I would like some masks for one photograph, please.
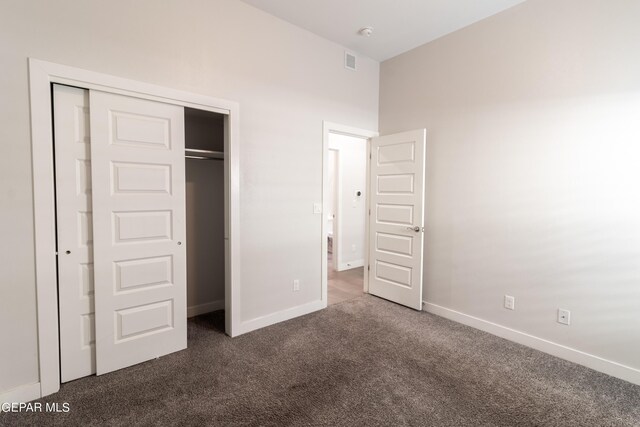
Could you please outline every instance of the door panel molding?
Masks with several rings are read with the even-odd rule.
[[[418,310],[422,309],[425,197],[425,179],[426,129],[373,138],[371,142],[371,155],[370,181],[373,185],[369,192],[371,196],[370,235],[370,245],[369,252],[371,267],[369,273],[369,293]]]
[[[96,373],[100,375],[185,349],[187,345],[186,280],[186,195],[184,107],[100,91],[90,90],[91,141],[91,173],[93,185],[94,262],[95,282]],[[164,258],[166,268],[172,274],[159,277],[153,269],[140,267],[139,259]],[[124,185],[134,192],[118,191],[123,173],[113,173],[123,164],[145,166],[136,173],[125,174],[130,178]],[[137,292],[120,292],[117,285],[123,283],[122,265],[138,265],[125,271],[136,286]],[[126,125],[124,130],[119,127],[115,117],[134,117]],[[150,286],[164,279],[171,279],[167,286]],[[120,264],[120,275],[114,266]],[[122,141],[136,141],[132,145]]]
[[[60,297],[60,375],[63,383],[95,373],[94,283],[93,266],[93,234],[92,211],[89,94],[88,90],[59,85],[53,85],[54,104],[56,181],[57,239],[59,247],[58,272],[58,293]]]

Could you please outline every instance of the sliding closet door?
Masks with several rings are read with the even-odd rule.
[[[60,355],[61,381],[66,382],[95,373],[94,287],[93,280],[92,216],[89,105],[89,91],[67,86],[53,85],[54,119],[57,234],[58,250],[58,277],[60,337]]]
[[[184,114],[182,107],[95,91],[90,92],[91,145],[93,198],[96,346],[97,374],[102,374],[186,348],[186,268]]]

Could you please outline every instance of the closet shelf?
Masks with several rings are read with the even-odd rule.
[[[185,148],[185,157],[190,159],[209,160],[224,160],[224,152],[208,150]]]

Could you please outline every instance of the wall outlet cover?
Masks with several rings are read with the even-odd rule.
[[[505,295],[504,298],[504,307],[507,309],[511,310],[515,310],[515,297],[509,295]]]
[[[563,309],[558,309],[558,317],[557,319],[558,323],[566,325],[570,325],[571,312],[569,310]]]

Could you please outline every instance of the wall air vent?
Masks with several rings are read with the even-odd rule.
[[[348,52],[345,52],[345,68],[350,69],[348,70],[356,71],[356,55]]]

